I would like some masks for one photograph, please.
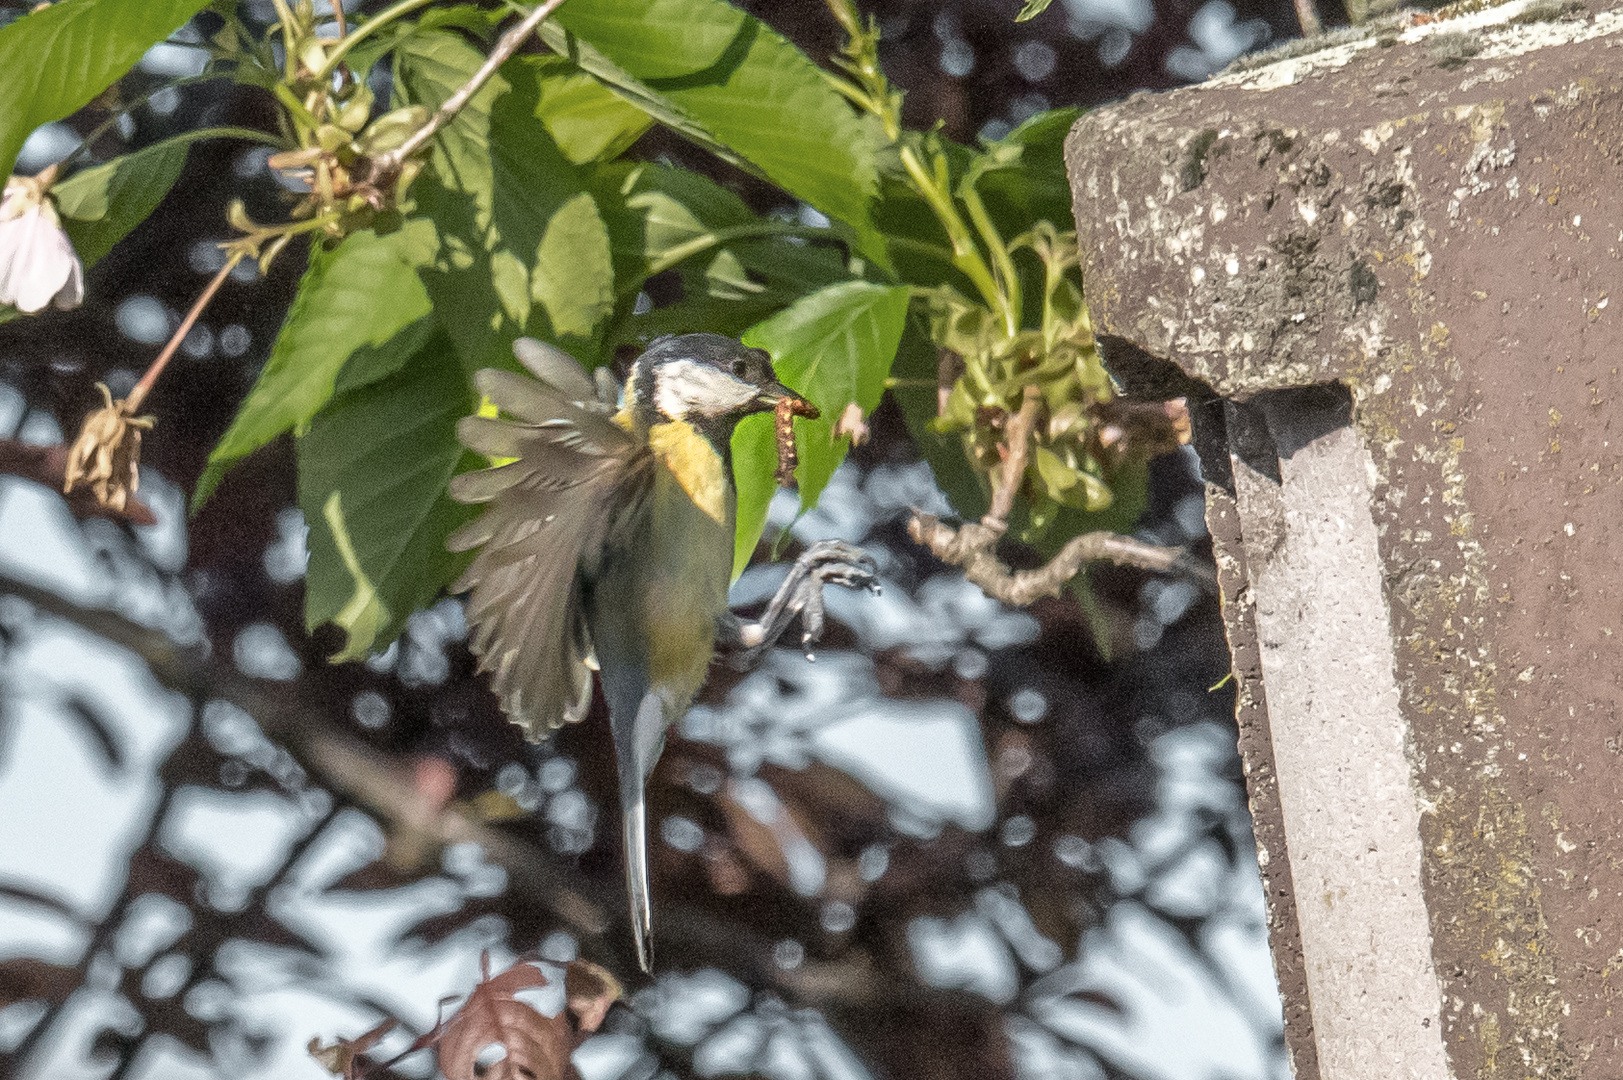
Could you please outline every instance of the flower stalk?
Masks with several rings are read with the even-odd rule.
[[[154,426],[156,417],[136,415],[173,357],[233,270],[245,259],[253,256],[264,270],[294,235],[326,228],[332,219],[325,216],[269,227],[252,223],[238,200],[228,210],[228,221],[246,234],[222,245],[227,255],[224,263],[200,294],[156,358],[125,398],[115,400],[105,384],[97,383],[105,404],[87,415],[69,452],[63,479],[63,494],[72,494],[76,486],[86,485],[101,506],[122,515],[133,502],[131,496],[138,490],[141,434]]]
[[[239,248],[230,253],[224,264],[198,297],[163,349],[131,391],[123,403],[131,414],[140,408],[166,366],[192,329],[202,313],[227,278],[248,252]]]

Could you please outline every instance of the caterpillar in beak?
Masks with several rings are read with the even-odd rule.
[[[793,417],[798,415],[810,419],[817,419],[821,412],[808,401],[786,397],[777,402],[774,413],[778,464],[775,474],[777,485],[788,489],[794,485],[794,473],[799,463],[792,426]]]

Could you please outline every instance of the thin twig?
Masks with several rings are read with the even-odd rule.
[[[245,252],[239,251],[231,254],[219,271],[199,296],[160,354],[153,362],[125,400],[126,413],[135,414],[170,360],[227,277],[244,256]]]
[[[449,123],[518,48],[525,38],[565,0],[547,0],[501,37],[485,62],[468,81],[448,98],[430,120],[395,150],[380,156],[377,163],[377,172],[386,175],[399,168],[402,162],[422,148],[445,124]]]
[[[1304,37],[1310,38],[1322,33],[1322,26],[1314,0],[1294,0],[1294,7]]]
[[[1008,517],[1011,512],[1030,458],[1031,436],[1042,401],[1041,389],[1035,385],[1027,385],[1024,389],[1024,397],[1020,408],[1006,423],[1001,470],[1001,480],[995,487],[991,505],[981,524],[1000,533],[1006,530]]]
[[[605,912],[623,905],[614,886],[592,883],[578,870],[510,832],[495,829],[453,808],[429,809],[396,761],[347,734],[281,687],[269,688],[236,672],[227,662],[178,645],[163,633],[140,626],[112,611],[82,607],[50,591],[0,572],[0,595],[13,594],[46,614],[62,618],[133,652],[145,662],[159,683],[200,702],[219,698],[252,715],[267,736],[286,748],[311,778],[339,798],[370,814],[392,832],[417,829],[440,847],[469,841],[482,847],[490,861],[508,870],[509,889],[579,933],[584,953],[605,962],[629,962],[629,954],[617,952],[604,935],[613,922]],[[685,904],[669,903],[660,912],[660,934],[670,945],[668,954],[686,958],[694,966],[715,965],[753,985],[771,986],[791,1000],[813,1005],[874,1010],[917,1008],[950,1015],[977,1015],[984,1001],[962,991],[941,989],[908,980],[874,978],[859,949],[848,960],[809,963],[791,971],[774,964],[770,942],[734,919],[724,919]],[[111,920],[100,930],[93,949],[102,947],[115,927]],[[43,1033],[37,1028],[24,1044],[31,1049]]]
[[[936,381],[938,416],[945,415],[952,392],[958,380],[965,372],[965,361],[960,353],[943,346],[938,348],[937,357],[937,376]]]
[[[908,525],[909,536],[943,561],[963,568],[966,579],[980,587],[987,595],[1012,606],[1026,606],[1040,598],[1060,595],[1063,588],[1087,563],[1102,560],[1163,573],[1176,573],[1195,579],[1207,588],[1216,588],[1212,570],[1180,549],[1152,544],[1111,532],[1090,532],[1071,539],[1053,559],[1039,569],[1013,572],[996,555],[994,549],[1003,532],[982,523],[967,523],[955,530],[932,515],[915,512]]]
[[[979,523],[967,523],[954,530],[935,517],[915,510],[908,526],[909,536],[943,561],[963,568],[965,577],[989,596],[1012,606],[1025,606],[1042,597],[1057,596],[1088,562],[1103,560],[1165,573],[1178,573],[1197,580],[1206,588],[1215,592],[1214,572],[1179,549],[1150,544],[1127,536],[1103,531],[1084,534],[1071,539],[1052,560],[1039,569],[1013,572],[995,555],[996,546],[1008,529],[1008,519],[1030,460],[1032,440],[1043,398],[1040,386],[1026,385],[1020,409],[1005,420],[1001,464],[994,474],[994,491],[989,510]],[[943,374],[951,355],[943,349],[937,361]]]
[[[162,633],[139,626],[110,611],[82,608],[49,591],[0,573],[0,593],[15,594],[41,610],[66,619],[138,654],[161,684],[199,700],[224,699],[253,716],[267,736],[286,747],[303,767],[329,790],[396,828],[439,849],[460,843],[475,842],[510,873],[514,886],[573,928],[588,935],[601,935],[609,922],[598,903],[565,878],[568,873],[540,858],[533,848],[453,808],[436,810],[420,795],[402,766],[329,724],[283,690],[273,691],[172,641]]]

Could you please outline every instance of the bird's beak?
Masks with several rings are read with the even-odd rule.
[[[806,399],[777,380],[774,380],[760,387],[755,400],[763,411],[775,410],[782,401],[787,400],[799,403],[795,414],[809,418],[817,418],[820,414],[819,410]]]

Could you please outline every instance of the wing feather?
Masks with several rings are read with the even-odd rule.
[[[592,380],[573,357],[556,347],[532,338],[520,338],[514,342],[513,349],[516,358],[534,375],[543,382],[549,384],[573,399],[584,401],[596,400],[596,389]]]
[[[582,718],[590,702],[593,655],[581,605],[583,572],[600,564],[612,532],[642,511],[654,472],[653,455],[600,412],[570,395],[590,382],[577,365],[573,377],[560,369],[557,356],[534,357],[519,353],[526,366],[549,379],[545,383],[508,371],[484,370],[475,377],[476,386],[504,413],[517,419],[470,418],[459,424],[459,438],[475,452],[518,459],[502,466],[457,476],[450,487],[453,499],[487,505],[484,514],[452,535],[446,545],[453,551],[479,550],[453,590],[469,592],[470,645],[507,714],[535,740],[561,724]]]

